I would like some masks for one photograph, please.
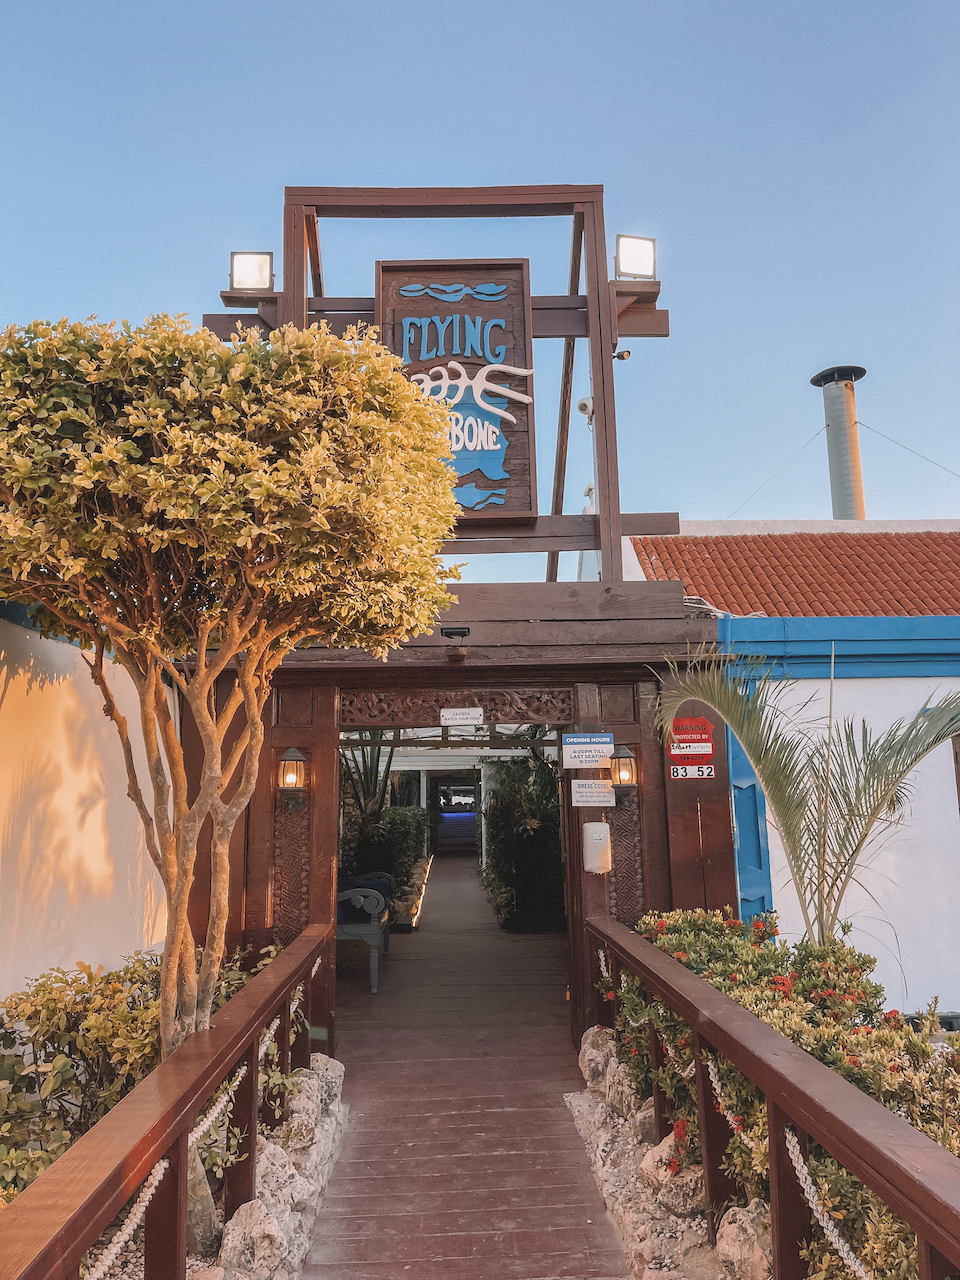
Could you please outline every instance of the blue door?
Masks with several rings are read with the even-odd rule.
[[[769,864],[765,801],[756,777],[738,741],[727,728],[726,737],[734,830],[734,840],[739,896],[739,917],[746,922],[759,913],[774,909]]]

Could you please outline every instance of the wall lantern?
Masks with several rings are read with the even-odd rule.
[[[616,238],[615,273],[617,278],[656,279],[656,241],[652,238],[618,234]]]
[[[637,760],[630,748],[622,745],[615,748],[610,758],[610,774],[615,794],[619,801],[637,788]]]
[[[306,759],[299,751],[292,747],[280,758],[278,776],[278,790],[283,797],[288,812],[294,812],[303,808],[303,795],[306,778]]]
[[[229,291],[244,293],[272,293],[274,284],[273,252],[241,252],[235,251],[230,253],[230,268]]]

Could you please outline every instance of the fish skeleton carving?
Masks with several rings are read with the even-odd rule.
[[[435,366],[429,372],[411,375],[411,380],[419,385],[425,395],[444,400],[452,407],[459,403],[466,392],[470,390],[478,407],[511,423],[516,423],[516,418],[505,409],[500,409],[482,399],[485,393],[501,396],[527,404],[532,403],[532,397],[509,387],[488,381],[493,374],[529,377],[534,371],[500,364],[483,366],[471,380],[461,363],[451,360],[448,365]],[[452,378],[451,371],[458,375]]]

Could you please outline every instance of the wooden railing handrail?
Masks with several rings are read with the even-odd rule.
[[[862,1181],[953,1264],[960,1265],[960,1159],[808,1053],[637,933],[608,917],[590,917],[584,922],[588,933],[677,1014],[714,1049],[735,1066],[798,1126]]]
[[[157,1067],[0,1214],[0,1280],[47,1280],[74,1267],[172,1144],[193,1123],[200,1109],[228,1074],[261,1029],[271,1021],[294,987],[307,978],[325,943],[333,937],[335,925],[310,925],[215,1014],[209,1031],[195,1033]]]

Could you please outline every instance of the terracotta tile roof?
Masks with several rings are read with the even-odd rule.
[[[960,615],[960,533],[927,532],[911,533],[813,533],[707,536],[645,536],[632,538],[643,572],[648,579],[683,580],[686,595],[701,597],[716,608],[739,616],[762,611],[769,616],[897,616]]]

